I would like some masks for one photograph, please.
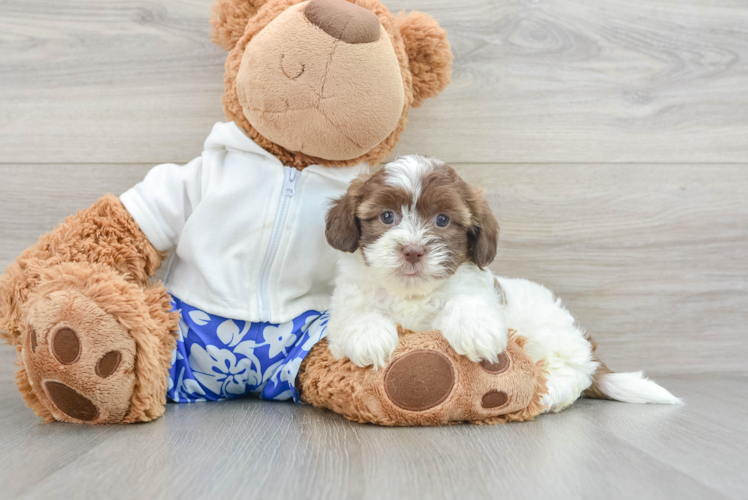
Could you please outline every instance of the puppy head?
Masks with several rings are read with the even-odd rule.
[[[410,295],[424,295],[433,291],[464,262],[471,261],[481,268],[491,263],[496,256],[499,227],[480,191],[466,184],[451,167],[436,159],[413,155],[400,158],[386,166],[368,179],[360,178],[353,181],[346,194],[334,202],[326,217],[326,236],[330,245],[341,251],[352,252],[359,250],[378,281],[394,292]]]

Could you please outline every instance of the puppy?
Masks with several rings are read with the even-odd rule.
[[[335,248],[352,254],[341,259],[332,305],[327,337],[331,351],[337,357],[347,357],[359,366],[372,366],[376,369],[385,365],[398,344],[397,324],[415,331],[439,330],[456,352],[476,362],[486,360],[494,363],[507,344],[507,328],[502,317],[500,297],[495,291],[493,274],[484,268],[493,261],[497,251],[499,227],[481,193],[464,182],[452,168],[437,160],[414,155],[400,158],[366,180],[361,178],[354,181],[344,196],[335,202],[326,217],[326,234],[328,242]]]
[[[496,277],[486,268],[496,256],[499,227],[480,191],[469,186],[448,166],[439,160],[415,155],[399,158],[368,178],[354,179],[345,195],[333,202],[326,219],[326,237],[331,246],[346,253],[341,258],[331,305],[327,334],[329,349],[338,358],[347,357],[358,366],[384,367],[398,345],[397,324],[414,331],[439,330],[456,352],[474,361],[495,362],[507,344],[507,324],[526,340],[525,349],[535,361],[543,361],[547,374],[547,393],[541,401],[548,411],[557,412],[568,406],[584,393],[589,396],[635,403],[679,404],[679,400],[657,384],[644,378],[642,373],[613,373],[596,359],[592,342],[559,300],[545,287],[527,280]]]

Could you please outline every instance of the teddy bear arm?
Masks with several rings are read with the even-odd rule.
[[[67,262],[85,264],[114,271],[140,287],[149,287],[149,276],[153,276],[160,266],[165,254],[156,250],[143,233],[117,197],[107,194],[90,207],[69,217],[57,228],[41,237],[37,243],[24,251],[0,278],[0,336],[11,345],[17,345],[20,341],[22,317],[22,310],[29,296],[38,286],[45,270]]]

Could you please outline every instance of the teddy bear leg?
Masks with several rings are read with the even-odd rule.
[[[46,270],[39,285],[26,304],[26,326],[19,353],[18,385],[28,405],[45,420],[96,424],[146,421],[158,417],[164,410],[166,387],[177,321],[176,315],[170,312],[170,300],[161,284],[144,289],[128,281],[118,273],[89,264],[67,263]]]
[[[388,365],[377,371],[356,366],[347,359],[336,360],[329,351],[326,341],[322,341],[312,349],[302,365],[297,382],[303,400],[316,406],[328,408],[354,421],[394,426],[432,426],[465,422],[494,424],[515,421],[529,420],[544,410],[540,400],[545,391],[545,376],[541,365],[534,363],[523,347],[523,339],[514,335],[510,336],[509,344],[497,363],[474,363],[455,352],[438,332],[401,334],[400,344]]]

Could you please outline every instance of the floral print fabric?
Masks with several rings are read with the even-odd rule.
[[[301,363],[312,347],[325,336],[329,314],[315,311],[308,311],[291,321],[283,324],[256,323],[219,317],[190,306],[172,296],[172,308],[180,313],[179,335],[169,374],[167,397],[173,402],[190,402],[229,399],[251,394],[270,400],[289,400],[300,401],[295,381]]]

